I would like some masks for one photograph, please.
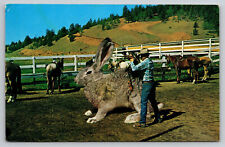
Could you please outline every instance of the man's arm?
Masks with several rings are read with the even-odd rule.
[[[145,65],[147,60],[144,60],[144,61],[136,65],[135,66],[133,62],[131,62],[131,65],[132,71],[142,70],[146,68],[146,66]]]

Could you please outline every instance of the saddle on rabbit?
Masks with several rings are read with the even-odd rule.
[[[103,119],[107,114],[109,112],[116,108],[124,107],[133,109],[138,112],[127,117],[125,123],[133,123],[138,121],[140,113],[141,107],[140,103],[141,99],[140,92],[141,94],[141,82],[138,77],[132,76],[128,73],[127,69],[120,69],[110,74],[103,74],[100,70],[110,58],[113,52],[114,44],[110,38],[105,38],[101,43],[96,54],[95,59],[96,59],[93,65],[85,68],[79,72],[75,79],[78,84],[84,86],[84,93],[87,99],[91,102],[94,107],[98,109],[97,114],[93,117],[88,119],[86,123],[94,123],[99,121]],[[130,80],[132,83],[132,91],[130,91],[128,81]],[[157,105],[162,107],[162,104]]]

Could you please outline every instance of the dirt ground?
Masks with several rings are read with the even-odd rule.
[[[6,139],[9,141],[62,141],[76,142],[97,141],[111,141],[127,141],[146,141],[161,142],[165,141],[169,142],[186,141],[219,141],[220,108],[219,107],[219,74],[217,74],[212,76],[208,83],[201,83],[194,85],[189,82],[184,82],[180,84],[176,84],[176,82],[160,82],[160,84],[157,88],[157,100],[164,103],[165,105],[161,113],[163,117],[163,123],[152,124],[153,119],[149,119],[147,120],[150,126],[146,128],[139,128],[133,127],[133,124],[125,124],[124,121],[127,115],[134,113],[134,111],[121,109],[113,111],[113,112],[107,115],[105,119],[95,124],[86,124],[87,117],[83,115],[88,109],[92,109],[92,107],[88,101],[84,98],[83,89],[64,89],[62,94],[58,94],[50,95],[46,95],[44,91],[28,91],[24,94],[18,96],[19,100],[14,104],[6,104],[6,127],[7,135]]]

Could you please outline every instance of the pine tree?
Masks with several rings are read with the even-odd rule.
[[[195,27],[193,30],[193,35],[198,35],[198,31]]]
[[[123,17],[126,18],[129,14],[129,10],[127,6],[125,5],[123,8]]]
[[[11,42],[11,44],[9,46],[8,50],[12,52],[16,50],[16,46],[15,48],[16,44],[15,42]]]
[[[16,50],[17,50],[24,47],[23,46],[23,45],[21,41],[19,40],[16,45]]]
[[[67,31],[66,27],[62,27],[58,32],[57,34],[58,38],[61,38],[67,35],[68,35],[68,29]]]
[[[93,26],[93,22],[91,18],[86,24],[86,25],[83,26],[83,29],[88,29]]]
[[[75,25],[72,23],[69,28],[69,33],[73,33],[72,34],[76,33],[75,30]]]
[[[73,42],[75,38],[75,36],[71,33],[70,32],[68,36],[71,43],[72,42]]]
[[[75,24],[75,33],[80,33],[82,30],[81,25],[77,24]]]
[[[48,30],[47,28],[46,33],[45,39],[48,46],[52,46],[53,45],[52,41],[53,42],[55,34],[53,30]]]
[[[24,43],[23,41],[23,46],[26,46],[32,43],[32,42],[31,38],[27,35],[25,38]]]
[[[193,27],[196,29],[197,28],[199,28],[198,24],[199,23],[195,22]]]
[[[102,30],[105,30],[105,21],[103,21],[102,24]]]

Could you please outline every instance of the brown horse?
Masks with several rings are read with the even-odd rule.
[[[180,77],[182,68],[183,69],[189,70],[188,74],[190,75],[191,73],[191,69],[193,73],[193,84],[197,82],[199,73],[198,75],[199,59],[197,57],[189,58],[184,58],[181,56],[172,56],[168,55],[170,56],[166,56],[167,62],[167,64],[171,62],[172,62],[176,71],[177,79],[177,83],[180,83]]]
[[[7,93],[7,88],[9,86],[9,92],[10,96],[7,102],[8,103],[13,102],[15,101],[17,96],[17,92],[22,93],[21,75],[21,68],[17,65],[11,62],[6,62],[5,67],[5,73],[6,83],[7,87],[6,86],[6,91]]]
[[[47,84],[48,88],[47,86],[47,94],[49,94],[49,90],[51,89],[51,94],[53,94],[54,90],[55,80],[58,79],[58,89],[60,93],[61,91],[60,83],[60,79],[62,72],[63,68],[63,64],[64,62],[62,57],[58,62],[54,62],[47,65],[46,68]]]
[[[198,66],[201,67],[203,67],[204,71],[204,77],[203,75],[202,81],[207,81],[208,73],[208,68],[211,63],[211,59],[208,57],[201,57],[187,56],[186,58],[189,60],[196,60],[198,62]]]
[[[199,57],[201,67],[202,65],[204,70],[204,75],[202,79],[202,81],[207,81],[208,73],[208,68],[211,63],[211,59],[208,57]]]

